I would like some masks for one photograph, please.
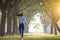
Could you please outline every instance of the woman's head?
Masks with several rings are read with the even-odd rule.
[[[23,16],[23,13],[21,13],[20,16]]]

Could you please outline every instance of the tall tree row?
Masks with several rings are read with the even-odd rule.
[[[5,35],[5,24],[6,14],[7,16],[7,34],[13,34],[11,33],[12,23],[12,9],[19,4],[21,0],[0,0],[0,8],[2,12],[2,17],[1,21],[0,30],[1,31],[0,35]]]
[[[57,9],[59,5],[58,5],[60,1],[58,0],[49,0],[51,1],[47,0],[46,1],[42,0],[44,1],[40,2],[40,5],[43,10],[44,13],[45,11],[48,16],[49,18],[50,16],[51,22],[51,32],[49,33],[53,34],[53,28],[56,35],[57,33],[58,30],[60,33],[60,30],[58,26],[57,22],[59,19],[60,14],[59,16],[58,13]]]
[[[17,12],[20,9],[20,12],[21,12],[21,10],[23,10],[29,6],[30,6],[32,2],[33,3],[35,0],[29,0],[29,1],[28,0],[0,0],[0,8],[2,12],[2,19],[1,19],[0,31],[1,31],[0,35],[5,35],[5,20],[7,16],[7,34],[10,34],[11,35],[11,34],[14,34],[16,32],[16,27],[17,25],[15,25],[16,24],[16,13],[19,13],[19,12]],[[20,4],[20,7],[22,7],[22,9],[17,7]],[[13,28],[13,31],[12,31],[12,28]],[[13,27],[12,27],[13,24]],[[26,4],[27,4],[27,5]],[[12,33],[13,32],[13,33]]]

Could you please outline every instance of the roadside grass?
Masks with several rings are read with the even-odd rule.
[[[24,40],[60,40],[60,34],[56,35],[50,34],[38,34],[34,33],[36,34],[30,33],[32,34],[24,34]],[[7,35],[5,36],[0,36],[0,40],[20,40],[20,35]]]

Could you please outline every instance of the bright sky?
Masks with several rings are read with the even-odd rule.
[[[39,13],[36,14],[32,17],[35,18],[35,21],[30,21],[31,25],[30,23],[29,25],[30,29],[29,27],[29,32],[37,32],[35,33],[40,32],[38,33],[43,32],[43,28],[41,23]],[[34,26],[38,23],[40,25],[39,29],[35,29]]]

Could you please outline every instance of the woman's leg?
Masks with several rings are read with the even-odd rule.
[[[22,32],[20,31],[22,31],[21,28],[21,24],[19,24],[19,28],[20,36]]]
[[[24,32],[24,23],[22,26],[22,32],[21,30],[22,34],[22,38],[23,38]]]

